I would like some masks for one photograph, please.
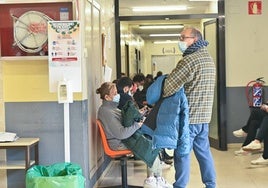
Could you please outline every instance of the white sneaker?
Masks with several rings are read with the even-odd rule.
[[[251,155],[251,152],[247,151],[244,151],[241,147],[240,150],[234,151],[234,154],[237,156],[242,156]]]
[[[251,164],[256,165],[263,165],[268,164],[268,159],[264,159],[262,156],[258,158],[259,159],[253,160],[251,162]]]
[[[246,151],[250,151],[261,150],[262,148],[261,143],[257,143],[259,142],[252,141],[251,143],[241,148]]]
[[[157,180],[157,188],[173,188],[173,186],[166,181],[163,177],[158,177],[156,178]]]
[[[248,134],[241,129],[238,129],[240,130],[233,131],[233,135],[236,137],[246,137],[247,135]]]
[[[144,185],[143,183],[144,188],[157,188],[157,179],[153,176],[151,176],[149,177],[144,180]]]

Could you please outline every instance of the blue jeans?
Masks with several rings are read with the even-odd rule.
[[[190,124],[190,141],[191,147],[193,150],[198,161],[201,173],[202,178],[202,182],[206,185],[206,188],[215,188],[216,186],[216,176],[213,158],[210,149],[209,141],[208,137],[209,129],[209,125],[207,124]],[[187,154],[189,155],[180,156],[178,150],[181,148],[177,148],[174,152],[174,158],[175,176],[176,182],[173,184],[174,188],[185,188],[189,182],[190,170],[191,153]]]

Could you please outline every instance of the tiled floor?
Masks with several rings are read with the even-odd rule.
[[[259,157],[261,153],[252,155],[244,156],[235,156],[234,151],[239,149],[240,144],[234,144],[230,145],[228,151],[219,151],[215,149],[211,149],[212,151],[215,163],[217,175],[217,188],[268,188],[268,165],[251,165],[250,161]],[[143,181],[146,177],[146,165],[141,161],[128,160],[128,183],[131,185],[136,185],[143,186]],[[119,161],[115,161],[105,173],[99,182],[99,186],[115,185],[120,184],[121,180],[120,176],[120,172]],[[201,181],[199,167],[194,155],[193,154],[192,160],[190,180],[189,184],[187,188],[202,188],[204,187]],[[173,165],[171,168],[163,170],[163,175],[166,180],[172,184],[174,180],[174,170]]]

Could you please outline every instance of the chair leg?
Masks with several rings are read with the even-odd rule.
[[[127,178],[128,180],[127,173],[127,163],[128,157],[122,157],[120,160],[121,170],[122,186],[122,188],[144,188],[140,186],[128,185],[128,183]]]
[[[128,188],[127,175],[127,157],[122,157],[120,160],[121,170],[121,174],[122,188]]]
[[[121,174],[121,181],[122,185],[114,186],[109,186],[109,188],[144,188],[141,186],[128,185],[127,176],[127,163],[128,157],[123,157],[121,158],[120,158]],[[101,188],[100,186],[99,188]]]

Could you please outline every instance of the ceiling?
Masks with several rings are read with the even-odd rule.
[[[147,20],[129,21],[125,21],[121,23],[127,22],[130,28],[132,28],[132,32],[140,36],[145,40],[157,41],[170,40],[177,40],[179,36],[167,37],[150,37],[149,34],[176,34],[180,33],[181,29],[166,29],[168,28],[160,29],[140,29],[139,26],[142,25],[160,25],[179,24],[195,26],[199,26],[201,19],[172,19],[168,18],[168,15],[183,15],[200,14],[217,13],[217,2],[205,1],[200,1],[178,0],[119,0],[119,16],[157,16],[161,17],[161,16],[165,15],[165,19],[159,20]],[[149,8],[155,9],[160,6],[165,8],[169,6],[183,6],[187,6],[187,10],[177,11],[179,10],[173,11],[160,11],[162,12],[149,11]],[[132,9],[134,7],[142,7],[145,6],[148,10],[143,12],[133,12]]]
[[[182,20],[162,21],[163,20],[135,21],[129,21],[128,20],[129,28],[131,28],[133,33],[138,35],[144,39],[145,40],[157,41],[170,40],[177,40],[178,38],[178,36],[170,36],[154,37],[148,36],[151,34],[178,34],[180,33],[182,29],[170,29],[166,28],[158,29],[140,29],[139,26],[144,25],[169,25],[180,24],[185,25],[183,26],[190,25],[195,26],[200,24],[200,19],[193,19],[187,20],[189,19],[184,19]]]

